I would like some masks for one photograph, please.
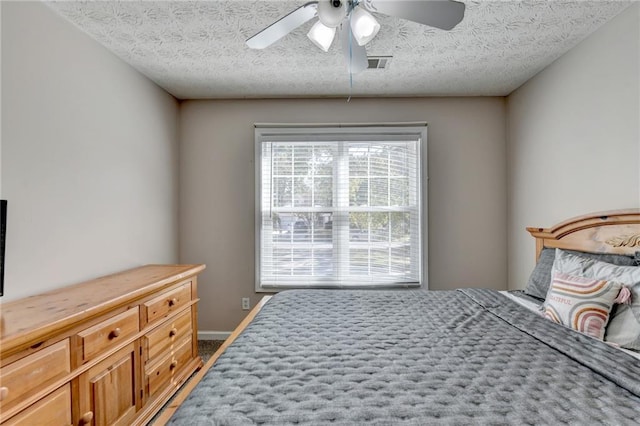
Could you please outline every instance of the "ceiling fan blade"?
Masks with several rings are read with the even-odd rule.
[[[351,30],[350,24],[348,19],[342,22],[341,33],[342,48],[345,58],[347,68],[351,74],[358,73],[368,68],[368,60],[365,46],[359,46]]]
[[[316,16],[317,14],[318,1],[311,1],[293,11],[275,22],[253,36],[246,40],[247,46],[254,49],[263,49],[277,41],[292,31]]]
[[[363,3],[366,9],[373,12],[377,12],[391,16],[397,17],[445,30],[451,30],[464,18],[465,4],[457,1],[447,0],[364,0]]]

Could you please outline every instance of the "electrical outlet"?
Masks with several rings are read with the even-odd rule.
[[[242,305],[242,310],[249,310],[250,308],[250,299],[245,297],[241,299]]]

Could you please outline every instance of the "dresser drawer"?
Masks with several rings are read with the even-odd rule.
[[[191,309],[186,309],[185,311],[166,323],[149,333],[144,338],[144,342],[147,352],[149,361],[152,359],[166,350],[172,345],[180,341],[192,331],[191,313]]]
[[[177,345],[176,349],[169,353],[157,363],[152,363],[145,368],[145,381],[148,385],[148,392],[151,397],[158,391],[164,389],[171,380],[182,368],[188,364],[192,357],[192,343],[191,336]]]
[[[27,425],[31,426],[48,425],[56,426],[72,424],[71,413],[71,395],[70,384],[67,384],[50,394],[2,424],[2,426],[8,426]]]
[[[127,338],[136,334],[139,330],[139,308],[135,307],[99,323],[79,333],[78,334],[82,348],[82,360],[85,362],[126,340]]]
[[[146,312],[147,323],[150,323],[165,316],[171,312],[179,311],[191,301],[191,282],[188,282],[172,290],[170,290],[144,303],[143,308]]]
[[[69,339],[62,341],[38,351],[26,357],[0,368],[0,387],[2,388],[0,406],[0,412],[5,412],[9,409],[22,403],[25,399],[56,380],[62,378],[70,373],[70,348]]]

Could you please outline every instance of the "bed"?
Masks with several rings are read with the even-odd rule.
[[[640,210],[626,210],[581,216],[549,228],[527,228],[536,240],[537,264],[525,292],[501,292],[485,289],[462,289],[451,291],[393,290],[292,290],[278,293],[255,310],[166,411],[160,422],[172,425],[403,424],[423,425],[434,424],[639,424],[640,407],[640,281],[624,283],[616,274],[621,271],[628,282],[640,271]],[[550,320],[552,314],[562,315],[562,298],[558,292],[577,279],[579,304],[591,303],[574,322],[588,328],[579,332]],[[609,297],[610,308],[606,319],[601,318],[601,298],[594,308],[592,292]],[[599,253],[585,258],[581,253]],[[605,272],[614,278],[598,276]]]

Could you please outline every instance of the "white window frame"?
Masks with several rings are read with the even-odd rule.
[[[262,195],[262,148],[265,142],[281,142],[292,141],[303,142],[326,141],[328,136],[335,135],[331,140],[361,141],[370,141],[409,138],[418,139],[418,165],[417,169],[419,186],[417,193],[421,234],[411,236],[420,239],[416,245],[420,252],[418,256],[420,260],[419,271],[420,280],[416,282],[396,284],[375,285],[371,286],[376,288],[385,287],[421,287],[428,288],[428,254],[427,185],[428,181],[426,156],[427,150],[427,123],[362,124],[315,124],[311,125],[301,124],[255,124],[255,264],[255,292],[275,292],[295,288],[339,288],[335,285],[326,285],[314,284],[297,287],[289,285],[261,285],[261,269]],[[350,288],[367,288],[367,286],[358,285]]]

